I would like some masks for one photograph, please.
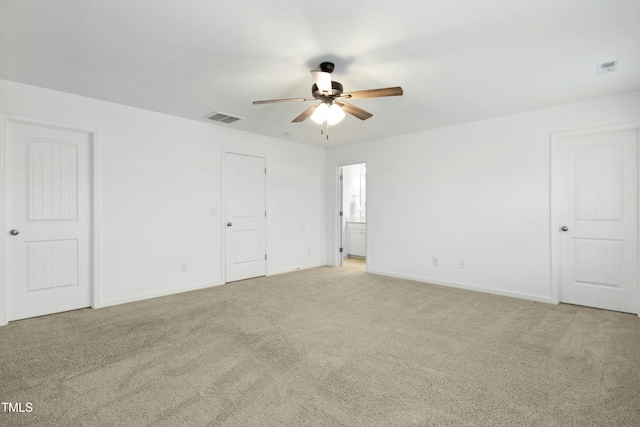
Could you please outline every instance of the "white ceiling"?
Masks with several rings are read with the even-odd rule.
[[[191,0],[173,1],[139,0],[0,0],[0,78],[198,120],[216,111],[244,118],[232,125],[216,124],[270,136],[323,146],[357,142],[632,91],[640,89],[640,0],[394,0],[307,1],[295,0]],[[293,124],[291,120],[312,104],[305,102],[252,106],[254,100],[310,96],[313,80],[309,71],[328,59],[337,65],[332,77],[343,84],[346,92],[402,85],[405,96],[351,101],[375,116],[363,122],[351,116],[330,130],[329,142],[308,122]],[[596,75],[596,64],[618,59],[617,72]]]

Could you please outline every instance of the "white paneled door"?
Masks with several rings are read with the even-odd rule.
[[[7,176],[7,247],[5,263],[8,320],[14,320],[71,310],[90,306],[91,284],[91,202],[90,171],[91,133],[16,122],[8,122],[7,127],[6,164]]]
[[[575,304],[632,313],[638,313],[638,177],[637,128],[580,134],[562,136],[559,141],[557,204],[558,208],[557,229],[560,245],[560,301]]]
[[[229,282],[266,275],[266,208],[265,195],[266,179],[265,158],[226,153],[225,158],[225,208],[226,250],[225,254],[226,264],[225,281]]]

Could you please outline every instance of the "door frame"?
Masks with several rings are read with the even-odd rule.
[[[343,232],[344,212],[344,203],[343,166],[337,166],[337,180],[338,184],[337,189],[337,200],[338,222],[337,246],[339,247],[339,252],[336,265],[341,268],[344,264],[345,236]]]
[[[563,138],[569,136],[588,135],[621,131],[635,130],[638,155],[636,159],[639,199],[640,201],[640,122],[625,123],[558,132],[551,133],[550,150],[550,214],[551,270],[551,301],[555,304],[559,304],[562,281],[561,250],[561,239],[558,202],[559,194],[558,187],[561,176],[559,156],[560,152],[560,145]],[[640,278],[636,283],[638,297],[636,302],[637,314],[640,318]],[[640,238],[640,212],[636,218],[638,225],[638,238]],[[640,269],[640,250],[637,262]]]
[[[265,253],[269,254],[269,244],[268,223],[270,207],[269,204],[269,168],[267,156],[258,154],[245,152],[241,150],[231,150],[221,147],[221,169],[222,173],[220,190],[221,198],[220,218],[221,236],[221,284],[232,283],[226,281],[226,191],[226,155],[230,154],[261,158],[265,160],[265,167],[268,171],[265,175],[265,190],[264,194],[265,200],[265,208],[267,215],[265,218]],[[265,259],[265,276],[270,276],[269,263],[269,258]]]
[[[340,242],[343,246],[343,251],[346,250],[346,240],[342,230],[342,221],[344,217],[344,206],[342,206],[343,212],[342,218],[339,213],[342,201],[341,198],[343,194],[343,183],[340,177],[341,168],[347,166],[363,164],[367,167],[367,183],[365,192],[367,203],[366,215],[367,219],[365,235],[365,250],[367,255],[365,258],[365,271],[368,271],[369,261],[369,205],[369,188],[368,177],[369,173],[367,165],[367,160],[356,160],[352,161],[339,162],[334,165],[334,174],[335,184],[334,188],[335,194],[335,208],[331,216],[335,229],[333,247],[336,248],[329,252],[333,254],[334,266],[340,267],[343,266],[343,253],[340,252]]]
[[[49,128],[76,131],[87,133],[89,137],[89,153],[90,223],[89,235],[91,240],[89,258],[90,280],[89,287],[91,308],[101,308],[101,292],[99,278],[99,218],[98,147],[98,133],[96,129],[81,125],[56,122],[14,115],[0,114],[0,165],[0,194],[5,195],[0,198],[0,246],[0,295],[0,326],[6,325],[8,321],[6,270],[5,266],[7,253],[7,198],[6,194],[7,187],[6,146],[8,142],[8,130],[11,123],[45,127]]]

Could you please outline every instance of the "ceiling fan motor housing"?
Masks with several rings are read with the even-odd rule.
[[[331,93],[324,93],[319,90],[317,84],[313,84],[312,89],[312,96],[317,99],[322,99],[326,97],[335,97],[340,96],[343,92],[343,86],[340,82],[331,81],[332,90]]]

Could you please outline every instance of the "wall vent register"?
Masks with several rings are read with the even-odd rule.
[[[228,115],[223,113],[217,112],[207,117],[208,120],[229,124],[233,123],[239,120],[241,120],[241,118]]]
[[[612,72],[616,70],[618,61],[617,60],[614,60],[606,62],[598,64],[597,65],[597,74],[604,74]]]

